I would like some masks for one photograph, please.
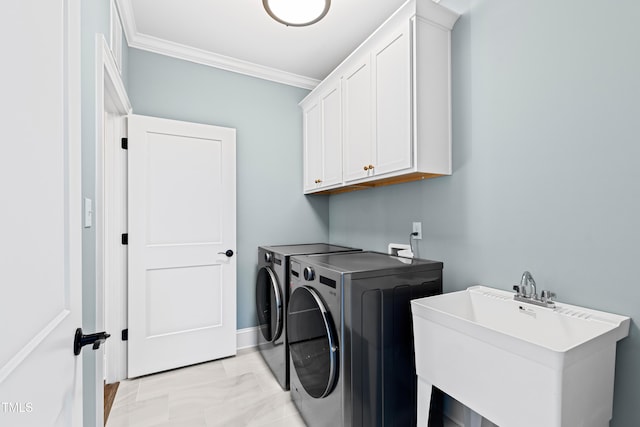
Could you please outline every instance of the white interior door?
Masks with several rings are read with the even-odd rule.
[[[129,323],[128,376],[133,377],[233,355],[236,351],[236,257],[224,255],[226,251],[235,251],[236,236],[235,161],[235,129],[133,115],[129,119],[128,169],[129,185],[128,199],[129,219]]]
[[[82,358],[73,355],[74,330],[81,325],[81,242],[80,111],[80,3],[76,0],[37,1],[25,0],[3,8],[0,34],[3,56],[12,60],[0,72],[0,113],[3,136],[3,152],[0,156],[0,180],[2,184],[0,276],[2,295],[0,299],[0,426],[80,426],[82,422]]]

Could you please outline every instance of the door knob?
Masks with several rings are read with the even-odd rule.
[[[233,251],[229,249],[224,252],[218,252],[218,254],[223,254],[227,256],[227,257],[231,257],[235,254],[234,253]]]
[[[75,333],[74,342],[74,355],[79,355],[83,346],[90,344],[92,344],[93,350],[97,350],[103,342],[104,343],[111,335],[105,332],[100,332],[92,334],[83,334],[82,328],[77,328]]]

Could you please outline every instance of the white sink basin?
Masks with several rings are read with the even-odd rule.
[[[499,426],[536,427],[601,427],[608,426],[612,411],[616,342],[628,335],[631,318],[561,303],[552,309],[514,301],[514,293],[482,286],[475,286],[463,291],[414,300],[412,305],[418,386],[418,426],[426,427],[431,385],[435,386]]]

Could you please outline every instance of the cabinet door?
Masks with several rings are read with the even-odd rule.
[[[319,187],[322,188],[332,185],[338,184],[342,182],[342,117],[340,87],[340,82],[338,82],[321,95],[322,139],[322,173],[320,179]]]
[[[304,140],[304,192],[311,191],[317,187],[322,175],[322,169],[321,110],[320,104],[317,102],[306,107],[303,112]]]
[[[367,53],[363,59],[343,75],[344,119],[344,161],[343,165],[345,181],[357,180],[369,176],[369,166],[372,162],[373,135],[373,122],[371,74],[370,57]]]
[[[372,55],[374,83],[373,88],[375,119],[375,149],[374,174],[379,175],[412,167],[412,128],[411,113],[412,109],[411,86],[411,36],[410,25],[406,24],[400,27],[374,47]]]

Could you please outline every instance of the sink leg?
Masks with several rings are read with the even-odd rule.
[[[418,376],[417,404],[417,427],[428,427],[430,405],[431,399],[432,389],[432,385],[422,378]]]
[[[481,427],[482,421],[482,416],[469,408],[465,406],[464,411],[464,426],[467,427]]]

